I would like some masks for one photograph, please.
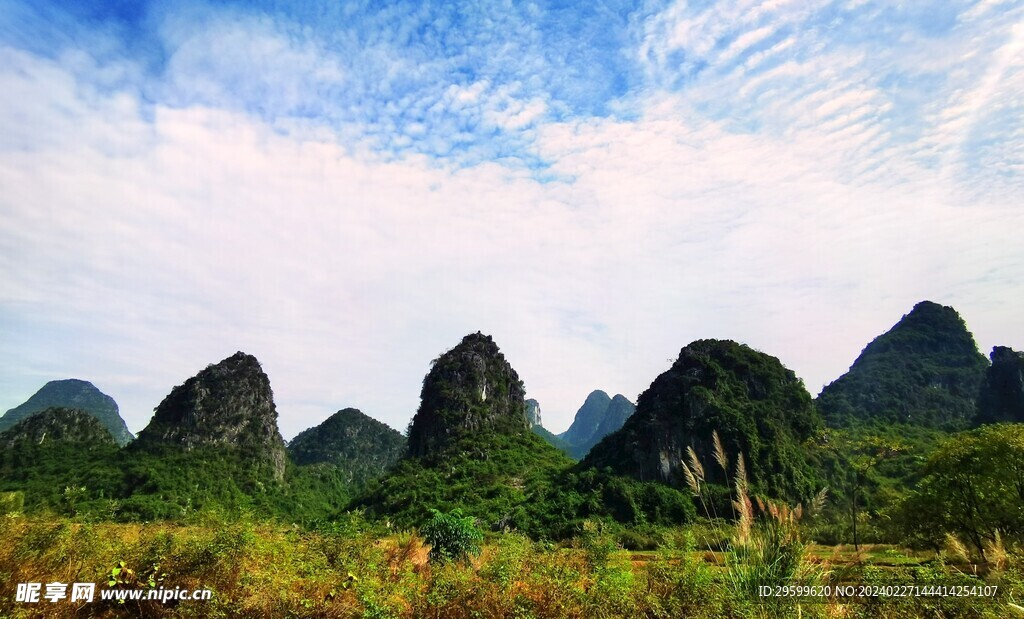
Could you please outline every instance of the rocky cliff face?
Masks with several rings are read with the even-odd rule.
[[[381,475],[406,453],[406,439],[402,434],[356,409],[348,408],[339,411],[317,426],[301,432],[288,445],[288,452],[295,464],[308,465],[327,463],[335,465],[345,472],[347,483],[361,483]]]
[[[862,421],[875,420],[893,423],[908,423],[938,428],[957,429],[964,427],[975,415],[977,394],[988,364],[961,318],[953,308],[924,301],[918,304],[891,329],[868,344],[846,374],[824,388],[816,401],[818,409],[830,425],[843,426]]]
[[[526,407],[526,416],[527,422],[530,428],[534,428],[540,426],[542,427],[541,408],[537,400],[533,399],[528,399],[525,401]]]
[[[687,459],[686,450],[692,446],[703,463],[710,481],[725,482],[724,474],[712,464],[712,432],[717,431],[734,465],[739,452],[743,453],[752,482],[759,491],[776,496],[799,499],[809,497],[814,491],[814,476],[801,444],[820,428],[820,420],[801,381],[775,358],[730,341],[700,340],[685,347],[672,367],[657,378],[639,398],[635,413],[626,420],[622,428],[593,447],[583,464],[599,468],[610,467],[617,473],[629,475],[641,480],[656,480],[679,486],[685,483],[681,465]]]
[[[20,421],[34,414],[53,407],[72,408],[84,411],[93,416],[107,429],[117,443],[122,446],[134,438],[121,417],[116,402],[109,396],[103,393],[89,382],[76,379],[50,381],[25,402],[17,407],[9,410],[0,419],[0,432],[12,427]]]
[[[52,407],[43,411],[32,414],[0,434],[0,444],[6,449],[12,449],[20,445],[52,445],[73,443],[90,447],[115,446],[114,438],[106,427],[91,413],[76,409],[60,407]]]
[[[590,449],[606,436],[620,429],[635,409],[634,405],[620,393],[611,398],[605,391],[595,390],[589,394],[584,403],[578,411],[570,428],[558,437],[570,445],[569,454],[576,459],[584,458]]]
[[[421,457],[440,450],[463,434],[491,430],[504,433],[523,434],[529,429],[524,412],[526,408],[523,385],[515,371],[506,360],[491,337],[478,333],[465,336],[460,344],[434,361],[430,371],[424,380],[421,396],[421,404],[412,422],[409,432],[409,454],[415,457]]]
[[[1018,352],[1006,347],[995,347],[990,355],[991,365],[987,371],[979,393],[976,423],[1024,422],[1024,352]]]
[[[172,390],[156,409],[152,420],[139,435],[135,445],[141,449],[151,445],[177,446],[189,450],[198,447],[213,447],[236,448],[248,457],[269,465],[277,479],[283,478],[286,460],[285,446],[277,427],[277,413],[269,380],[255,357],[239,352],[217,364],[211,365]]]

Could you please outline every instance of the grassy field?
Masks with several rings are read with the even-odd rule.
[[[1020,558],[1009,554],[997,565],[954,564],[932,555],[887,547],[804,547],[798,567],[784,584],[825,586],[833,583],[884,584],[998,585],[997,598],[936,596],[876,597],[842,601],[834,598],[783,600],[750,594],[739,554],[696,548],[694,532],[683,528],[665,533],[665,543],[655,551],[623,551],[601,526],[586,527],[575,540],[558,544],[538,543],[513,532],[487,537],[479,554],[466,561],[431,562],[427,542],[415,531],[397,532],[369,524],[357,516],[312,531],[259,521],[210,519],[185,525],[85,523],[50,517],[3,516],[0,520],[0,616],[5,617],[495,617],[1001,617],[1014,616],[1013,600],[1021,600]],[[95,601],[15,602],[17,583],[52,583],[96,582]],[[211,589],[211,600],[119,601],[99,599],[101,590],[175,590]]]

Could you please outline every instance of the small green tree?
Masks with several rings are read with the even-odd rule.
[[[873,470],[883,461],[894,457],[910,448],[897,440],[876,434],[856,435],[841,431],[830,431],[828,435],[828,449],[833,450],[846,472],[846,481],[850,505],[853,541],[855,549],[859,550],[858,522],[860,518],[860,511],[863,506],[859,501],[864,492],[865,486],[870,480]]]
[[[908,537],[940,547],[946,533],[964,536],[983,558],[986,544],[994,543],[1000,530],[1018,542],[1024,527],[1024,424],[997,424],[953,435],[938,449],[925,467],[923,477],[916,490],[902,504],[899,516]]]
[[[480,554],[480,544],[483,540],[483,534],[475,525],[475,519],[471,516],[463,516],[461,510],[456,509],[447,514],[442,513],[435,509],[430,509],[432,516],[422,527],[421,531],[427,543],[431,545],[430,558],[432,562],[462,561]]]

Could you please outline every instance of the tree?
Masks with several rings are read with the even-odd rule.
[[[845,482],[850,500],[853,539],[855,550],[859,550],[858,521],[861,506],[860,498],[872,472],[882,462],[908,450],[908,446],[897,440],[877,434],[865,434],[861,435],[840,431],[830,431],[828,435],[827,448],[835,454],[846,477]]]
[[[431,509],[432,518],[420,529],[427,543],[431,545],[430,560],[436,562],[461,561],[480,554],[480,544],[483,540],[483,533],[476,528],[474,518],[470,516],[463,516],[460,510],[456,509],[447,514],[442,513],[435,509]]]
[[[984,558],[985,545],[995,542],[998,531],[1007,536],[1020,536],[1024,530],[1024,424],[997,424],[953,435],[939,448],[926,465],[923,478],[917,488],[902,504],[900,514],[905,532],[909,535],[938,547],[945,533],[963,535]]]

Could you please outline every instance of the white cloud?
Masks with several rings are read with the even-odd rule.
[[[542,86],[490,70],[460,81],[379,32],[366,55],[347,63],[326,41],[294,26],[256,18],[169,22],[162,31],[170,49],[165,73],[141,79],[137,64],[70,52],[50,58],[0,47],[0,203],[0,312],[11,331],[0,338],[6,403],[15,406],[47,379],[75,376],[92,380],[117,398],[135,431],[173,385],[239,349],[258,355],[270,375],[288,437],[344,406],[355,406],[401,429],[414,411],[428,362],[475,329],[493,334],[556,430],[564,428],[588,391],[598,388],[635,398],[688,342],[705,336],[738,339],[779,357],[815,390],[843,372],[863,346],[924,297],[958,307],[983,345],[1022,346],[1015,323],[1024,255],[1013,233],[1024,224],[1019,208],[1022,130],[1019,32],[984,16],[964,22],[935,44],[912,32],[901,43],[845,42],[799,26],[817,19],[818,4],[737,3],[694,14],[682,3],[638,25],[636,57],[650,78],[614,105],[621,117],[576,114]],[[678,84],[679,49],[709,63],[706,72]],[[495,156],[466,162],[449,153],[469,143],[494,148]],[[338,103],[333,94],[350,86],[369,96]],[[957,162],[957,175],[942,175],[942,158]],[[358,90],[381,71],[380,91]],[[446,80],[431,83],[424,65]]]

